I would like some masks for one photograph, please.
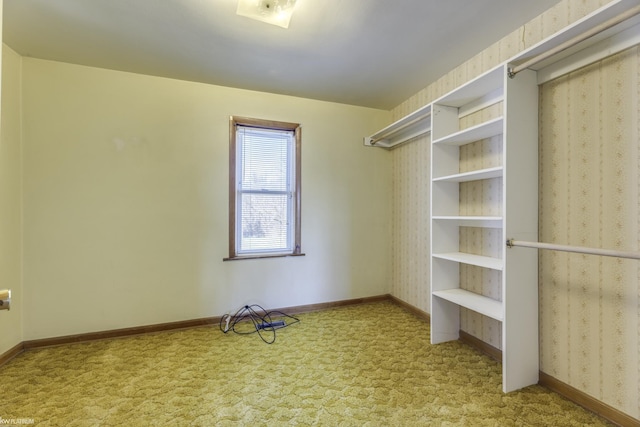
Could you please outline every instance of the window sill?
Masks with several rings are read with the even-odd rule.
[[[273,258],[294,257],[298,257],[307,255],[302,253],[296,253],[294,254],[272,254],[250,255],[244,255],[240,256],[230,257],[223,258],[223,261],[233,261],[243,260],[258,259]]]

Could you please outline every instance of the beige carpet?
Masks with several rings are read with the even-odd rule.
[[[257,335],[223,334],[217,326],[41,349],[22,354],[0,369],[0,416],[4,420],[15,418],[33,419],[37,426],[387,426],[607,426],[603,420],[542,387],[534,386],[505,395],[501,391],[500,365],[493,360],[458,342],[433,346],[429,344],[429,325],[391,302],[380,302],[299,315],[301,322],[278,331],[275,343],[267,346]]]

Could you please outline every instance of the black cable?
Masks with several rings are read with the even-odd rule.
[[[233,316],[226,314],[221,317],[219,326],[221,331],[225,333],[232,331],[237,334],[245,335],[249,334],[258,333],[262,341],[268,344],[275,342],[277,329],[281,329],[295,323],[300,321],[298,318],[276,310],[268,312],[263,308],[256,304],[250,305],[246,305],[238,310]],[[274,320],[272,317],[274,314],[284,318],[292,320],[288,323],[284,320]],[[249,320],[253,327],[249,326]],[[256,311],[257,308],[261,313]],[[268,333],[269,337],[265,337]]]

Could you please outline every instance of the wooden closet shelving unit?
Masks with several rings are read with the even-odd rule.
[[[431,342],[435,344],[458,339],[460,330],[460,309],[468,309],[500,322],[503,380],[502,391],[507,392],[537,383],[539,374],[538,299],[538,252],[530,250],[508,250],[505,244],[507,239],[538,241],[538,85],[579,67],[596,61],[640,42],[640,14],[634,15],[640,0],[618,0],[613,1],[512,58],[365,139],[365,145],[392,148],[426,132],[431,132],[430,233]],[[499,146],[498,164],[470,169],[461,166],[461,153],[471,144],[490,139]],[[487,290],[484,295],[469,289],[461,272],[462,266],[472,266],[501,279],[495,284],[499,289]],[[478,235],[499,233],[502,244],[499,248],[481,249],[479,253],[468,253],[461,243],[463,233],[471,229]],[[461,187],[470,182],[485,183],[499,189],[497,198],[481,198],[480,203],[468,208]],[[464,118],[496,105],[501,104],[501,115],[464,128]],[[529,65],[514,76],[513,68],[529,62],[545,51],[555,51],[553,56]],[[564,48],[570,41],[595,31],[598,33]],[[631,16],[612,26],[607,24],[630,12]],[[494,152],[486,163],[497,163]],[[484,164],[482,157],[476,164]]]
[[[503,372],[503,390],[507,392],[538,382],[538,325],[537,256],[535,252],[507,252],[504,246],[487,254],[480,243],[480,253],[467,253],[460,243],[463,229],[474,228],[481,241],[486,230],[499,234],[501,242],[511,235],[537,239],[537,87],[535,71],[524,71],[515,79],[508,79],[506,65],[501,65],[436,100],[432,105],[431,189],[431,342],[435,344],[460,338],[460,309],[469,309],[500,322]],[[492,143],[495,152],[490,160],[497,165],[469,170],[461,168],[461,153],[471,144]],[[461,272],[463,265],[479,267],[484,277],[486,269],[500,276],[499,289],[486,290],[487,296],[473,291]],[[462,206],[467,202],[461,193],[461,186],[474,181],[478,182],[477,188],[486,188],[490,183],[496,196],[489,201],[483,200],[470,207]],[[501,103],[503,115],[466,128],[461,128],[464,118]],[[481,147],[479,157],[474,163],[480,165],[485,164]],[[467,211],[473,211],[474,216],[464,216]],[[487,295],[501,295],[500,300]]]

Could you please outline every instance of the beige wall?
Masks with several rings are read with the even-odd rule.
[[[541,141],[540,214],[540,240],[559,243],[638,250],[639,185],[638,166],[638,67],[636,54],[625,53],[625,61],[605,60],[587,83],[579,82],[586,76],[579,74],[574,77],[572,100],[561,88],[553,98],[541,113],[547,124],[561,114],[558,125],[565,125],[569,108],[577,115],[583,106],[594,116],[587,117],[586,122],[609,123],[612,119],[624,129],[616,143],[592,146],[585,152],[579,141],[567,144],[582,131],[577,127]],[[640,352],[640,271],[636,261],[605,260],[572,255],[551,255],[540,252],[540,284],[541,370],[636,418],[640,418],[640,378],[638,356]],[[422,139],[393,151],[393,233],[392,294],[421,309],[429,311],[428,249],[419,243],[430,240],[424,212],[428,210],[428,172],[423,163],[429,156],[429,139]],[[608,2],[604,0],[564,0],[556,6],[453,70],[394,109],[394,121],[422,106],[543,39]],[[461,316],[463,329],[497,347],[500,343],[499,330],[490,320],[466,310]],[[595,86],[602,85],[609,94],[604,104],[579,99],[579,86],[589,96],[596,96]],[[582,172],[601,168],[587,184],[580,177]],[[612,133],[615,129],[604,126],[596,132]],[[558,140],[556,150],[546,147]],[[620,80],[626,82],[620,90]]]
[[[221,315],[253,302],[270,309],[385,294],[389,292],[390,273],[391,157],[385,152],[363,146],[362,138],[389,122],[391,112],[91,68],[23,57],[24,233],[24,340]],[[294,122],[302,124],[302,247],[305,257],[222,262],[228,251],[228,119],[230,115]]]
[[[4,353],[20,343],[22,339],[23,294],[22,283],[21,184],[20,104],[20,57],[4,45],[2,53],[2,96],[0,138],[0,289],[12,289],[12,301],[11,310],[0,311],[0,354]]]

